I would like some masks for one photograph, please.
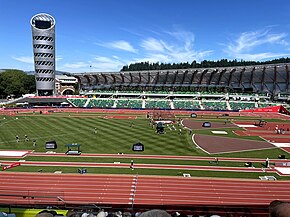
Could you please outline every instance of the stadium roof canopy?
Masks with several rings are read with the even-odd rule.
[[[290,92],[289,79],[289,69],[290,63],[283,64],[278,64],[262,65],[239,67],[201,68],[180,69],[174,70],[131,71],[126,72],[104,73],[78,73],[73,75],[79,79],[81,90],[117,89],[128,89],[133,88],[138,89],[171,88],[189,88],[193,87],[200,88],[223,88],[241,91],[239,92],[247,91],[259,93],[268,93],[272,95],[279,93],[286,93]]]

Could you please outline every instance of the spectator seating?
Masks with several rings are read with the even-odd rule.
[[[277,106],[277,104],[273,103],[261,102],[259,104],[258,102],[258,107],[261,108],[263,108],[273,106]]]
[[[146,100],[145,104],[145,108],[154,109],[154,108],[161,109],[171,109],[170,102],[169,100]]]
[[[112,99],[94,99],[92,97],[86,107],[93,108],[91,107],[96,108],[112,108],[114,104],[114,101],[116,100]]]
[[[201,109],[208,110],[246,110],[256,108],[260,108],[274,106],[279,104],[266,101],[254,102],[254,101],[214,100],[213,99],[207,100],[205,98],[201,101],[196,99],[175,98],[172,100],[164,98],[158,98],[152,99],[152,98],[144,100],[135,96],[134,97],[130,97],[118,98],[83,98],[71,97],[66,100],[75,107],[101,108],[126,108],[139,109],[143,108],[150,109],[186,109],[197,110]]]
[[[135,99],[137,100],[131,99],[120,99],[118,100],[117,101],[116,108],[142,108],[142,100]]]
[[[76,107],[84,107],[88,99],[89,100],[88,98],[87,98],[68,98],[68,101],[74,105]]]
[[[230,101],[229,103],[232,110],[246,110],[256,108],[256,103],[254,102],[238,102]]]
[[[196,110],[200,109],[199,103],[198,101],[188,100],[173,100],[174,108],[177,109],[196,109]]]
[[[203,106],[205,110],[228,110],[226,101],[203,101]]]

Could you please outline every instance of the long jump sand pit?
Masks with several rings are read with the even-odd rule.
[[[196,144],[198,146],[207,153],[210,154],[217,154],[234,152],[238,152],[256,150],[269,149],[274,148],[276,147],[272,144],[268,142],[264,141],[258,141],[242,139],[230,138],[226,138],[221,136],[203,135],[199,134],[195,134],[194,136],[193,134],[193,140]]]

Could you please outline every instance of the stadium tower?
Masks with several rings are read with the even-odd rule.
[[[32,28],[33,44],[34,62],[35,70],[36,90],[38,96],[50,96],[55,95],[55,19],[51,15],[42,13],[36,15],[32,17],[30,23]]]

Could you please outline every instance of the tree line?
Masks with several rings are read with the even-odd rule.
[[[199,68],[225,67],[247,66],[258,65],[270,64],[285,63],[290,63],[290,58],[286,57],[288,58],[281,58],[272,60],[262,61],[252,61],[238,60],[234,59],[234,60],[223,59],[215,61],[205,60],[204,60],[199,63],[195,61],[195,60],[190,63],[189,62],[183,63],[158,63],[160,62],[155,63],[145,62],[133,63],[129,65],[125,65],[121,70],[122,71],[132,71],[153,70],[159,70],[178,69]]]
[[[0,97],[3,99],[9,97],[7,96],[20,97],[24,94],[33,93],[35,93],[36,89],[35,75],[29,75],[23,71],[14,69],[9,69],[2,71],[0,74]]]

